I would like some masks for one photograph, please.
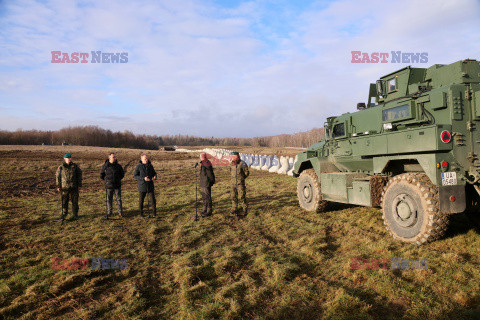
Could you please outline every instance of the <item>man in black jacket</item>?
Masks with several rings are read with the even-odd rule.
[[[112,210],[113,194],[115,193],[118,211],[119,216],[122,217],[123,215],[121,193],[121,181],[124,176],[124,170],[117,160],[115,153],[110,153],[108,158],[102,167],[100,174],[101,179],[105,180],[106,195],[107,207],[106,220],[112,214]]]
[[[200,178],[199,184],[203,201],[203,209],[201,213],[203,217],[212,215],[213,211],[212,206],[211,190],[211,186],[215,183],[215,177],[213,168],[212,164],[208,159],[206,153],[202,153],[200,156],[201,161]]]
[[[139,208],[141,216],[144,217],[143,211],[143,207],[145,196],[148,194],[151,200],[153,212],[153,217],[157,216],[156,215],[156,202],[154,189],[154,185],[153,181],[157,179],[157,175],[155,170],[153,166],[148,158],[146,154],[143,154],[139,163],[135,169],[134,174],[134,178],[138,181],[139,201]]]

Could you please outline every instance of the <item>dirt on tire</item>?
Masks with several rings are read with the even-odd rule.
[[[422,173],[404,173],[396,176],[389,180],[385,188],[382,198],[382,217],[387,230],[396,239],[405,242],[420,245],[434,241],[444,236],[449,223],[449,215],[441,212],[439,208],[438,189],[430,180],[426,174]],[[391,203],[388,203],[394,195],[395,189],[399,189],[399,187],[404,187],[404,190],[412,190],[420,200],[417,205],[421,206],[422,221],[418,233],[412,237],[404,237],[398,234],[395,230],[397,226],[391,225],[388,215],[394,214],[389,212]]]
[[[323,212],[327,207],[328,202],[322,199],[321,192],[321,185],[317,176],[314,169],[308,169],[303,171],[300,175],[298,179],[297,186],[297,197],[299,201],[299,206],[308,211]],[[309,185],[312,193],[311,196],[312,199],[308,202],[306,198],[305,200],[304,189],[306,185]]]

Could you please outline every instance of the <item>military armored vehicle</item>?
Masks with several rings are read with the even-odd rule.
[[[421,244],[433,241],[443,236],[447,228],[450,215],[466,211],[476,220],[480,214],[480,125],[480,80],[480,65],[478,61],[467,59],[447,65],[434,65],[429,68],[414,68],[409,66],[381,77],[376,83],[370,85],[368,102],[356,104],[358,111],[327,118],[325,125],[326,138],[298,154],[294,167],[294,176],[298,177],[297,194],[300,206],[305,210],[321,212],[327,209],[328,202],[335,202],[382,208],[383,220],[388,231],[397,239],[408,243]]]

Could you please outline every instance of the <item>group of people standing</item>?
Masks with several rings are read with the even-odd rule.
[[[79,166],[72,161],[72,155],[68,153],[64,155],[64,163],[57,168],[56,177],[57,191],[61,192],[62,212],[61,220],[64,220],[68,214],[68,205],[70,201],[72,205],[73,220],[78,219],[78,213],[79,207],[78,202],[79,194],[79,190],[82,186],[82,172]],[[105,181],[106,199],[107,206],[105,219],[107,219],[112,215],[113,207],[113,200],[114,194],[116,199],[119,217],[123,217],[123,211],[121,187],[125,172],[122,166],[118,163],[117,158],[115,153],[110,153],[107,159],[100,170],[100,178]],[[151,200],[153,217],[156,217],[156,203],[154,185],[153,181],[157,180],[157,174],[147,155],[142,154],[140,160],[134,171],[134,178],[138,181],[139,201],[139,208],[141,216],[144,217],[144,201],[147,194]]]
[[[230,171],[230,183],[231,187],[230,191],[232,203],[232,209],[229,216],[246,216],[248,212],[248,209],[246,197],[246,187],[245,180],[249,175],[249,171],[248,166],[245,162],[241,160],[238,152],[231,152],[229,165]],[[212,215],[213,209],[211,194],[211,188],[215,182],[215,177],[212,163],[209,161],[206,153],[202,153],[200,156],[201,163],[199,187],[201,188],[201,192],[203,203],[203,208],[201,214],[203,217]],[[239,203],[242,208],[241,212],[239,209]]]
[[[79,204],[79,190],[82,186],[82,172],[79,166],[72,161],[72,154],[66,153],[62,164],[57,168],[56,175],[57,191],[61,192],[62,215],[60,220],[64,221],[68,213],[68,203],[72,202],[72,212],[74,220],[78,219]],[[123,218],[122,194],[121,190],[122,180],[125,175],[124,168],[119,164],[115,153],[110,153],[100,171],[100,178],[105,181],[106,199],[106,210],[105,219],[109,219],[113,211],[113,198],[115,194],[119,216]],[[232,207],[230,215],[241,216],[247,215],[246,187],[245,180],[249,174],[248,166],[240,158],[238,152],[232,152],[229,164],[230,172]],[[154,183],[157,178],[157,174],[147,155],[142,154],[132,176],[138,181],[139,203],[140,216],[144,217],[144,200],[148,197],[152,210],[152,215],[156,218],[156,203]],[[208,159],[207,154],[203,153],[200,156],[200,163],[199,185],[203,201],[203,208],[200,214],[204,217],[213,215],[213,205],[211,193],[211,189],[215,182],[215,176],[212,163]],[[239,211],[239,200],[243,211]]]

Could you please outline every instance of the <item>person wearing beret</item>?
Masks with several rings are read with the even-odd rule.
[[[78,203],[79,197],[79,188],[82,187],[82,172],[79,166],[72,161],[72,156],[69,152],[63,156],[64,159],[63,164],[58,167],[56,173],[56,179],[57,191],[61,192],[62,206],[62,215],[61,220],[64,221],[68,213],[68,204],[70,200],[72,204],[72,211],[74,220],[78,219],[78,215],[79,207]]]
[[[245,179],[249,176],[249,172],[248,165],[244,161],[240,160],[239,153],[237,152],[231,152],[230,163],[230,177],[231,189],[232,209],[231,216],[243,216],[247,215],[248,206],[247,205],[246,194],[246,190]],[[243,210],[242,213],[239,213],[238,207],[239,201]]]

